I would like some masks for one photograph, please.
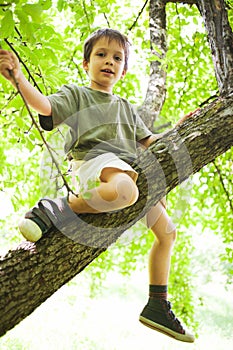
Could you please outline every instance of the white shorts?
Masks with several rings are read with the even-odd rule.
[[[138,173],[127,163],[119,158],[114,154],[109,152],[98,156],[94,158],[87,161],[72,160],[71,163],[72,178],[72,182],[75,187],[76,192],[81,194],[85,192],[91,188],[96,187],[96,184],[100,182],[101,173],[104,168],[111,167],[119,169],[125,171],[134,181],[136,183],[138,177]]]

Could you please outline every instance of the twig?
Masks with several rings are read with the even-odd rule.
[[[217,93],[211,96],[207,99],[199,104],[199,107],[202,107],[210,102],[210,100],[214,99],[220,96],[216,94],[220,93],[219,92],[219,90],[218,90],[215,92]]]
[[[161,131],[159,130],[165,129],[169,127],[170,128],[172,124],[171,122],[168,122],[166,123],[153,128],[152,131],[152,132],[157,133]]]
[[[139,18],[143,12],[149,0],[146,0],[143,6],[139,12],[137,17],[132,25],[128,29],[129,32],[135,27]]]
[[[108,19],[107,14],[104,12],[103,14],[105,19],[106,19],[107,24],[109,28],[111,28],[110,23]]]
[[[20,64],[21,62],[27,72],[29,76],[29,78],[31,78],[35,87],[42,93],[42,92],[35,80],[31,74],[28,68],[23,61],[16,50],[15,50],[13,46],[8,40],[9,39],[4,39],[4,40],[10,48],[15,54],[19,60]],[[17,32],[18,34],[20,33],[18,32]]]
[[[91,29],[91,28],[88,12],[86,7],[86,3],[85,0],[82,1],[83,8],[87,21],[89,28],[90,31]]]
[[[224,191],[227,198],[232,212],[233,212],[233,205],[229,194],[225,186],[223,177],[222,176],[221,172],[217,164],[216,165],[216,161],[213,161],[213,164],[215,168],[217,171],[220,181],[220,182],[222,186]]]
[[[78,196],[79,195],[75,194],[68,184],[65,178],[60,169],[56,159],[55,158],[51,149],[44,137],[43,133],[42,133],[38,124],[33,116],[31,111],[29,107],[19,86],[19,84],[15,77],[15,76],[12,70],[8,70],[10,75],[13,80],[17,90],[21,97],[30,116],[32,120],[33,125],[35,126],[39,133],[43,142],[47,149],[50,155],[52,160],[55,165],[59,175],[62,178],[64,186],[66,187],[68,193],[67,194],[67,198],[70,192],[76,196]]]

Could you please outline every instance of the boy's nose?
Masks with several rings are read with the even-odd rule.
[[[113,60],[111,58],[107,58],[106,61],[106,65],[113,65]]]

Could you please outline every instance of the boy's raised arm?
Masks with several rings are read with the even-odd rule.
[[[146,138],[139,141],[140,144],[145,147],[148,148],[151,144],[159,139],[165,135],[169,130],[159,134],[153,134]],[[179,126],[180,125],[187,119],[191,117],[201,109],[199,108],[198,108],[191,112],[190,112],[180,119],[175,125],[175,127]]]
[[[19,84],[20,89],[27,103],[36,111],[40,114],[46,116],[51,116],[51,105],[47,97],[42,94],[34,87],[30,83],[26,78],[21,70],[19,61],[14,53],[12,52],[0,49],[0,72],[5,78],[11,82],[15,88],[15,84],[11,76],[9,71],[11,70],[14,74],[15,78]]]

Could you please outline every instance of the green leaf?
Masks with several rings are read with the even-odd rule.
[[[82,197],[86,200],[90,200],[92,196],[93,195],[89,192],[84,192],[86,193],[83,193]]]
[[[44,10],[49,10],[51,8],[52,4],[52,0],[40,0],[39,2],[43,9]]]
[[[57,5],[58,10],[60,13],[63,9],[64,4],[64,0],[58,0]]]
[[[11,36],[14,31],[15,21],[14,23],[13,15],[12,11],[8,10],[5,15],[2,19],[1,22],[0,35],[2,38],[6,38],[10,36]]]
[[[22,7],[22,9],[24,12],[30,16],[35,23],[40,23],[41,21],[42,7],[38,4],[27,4]]]

